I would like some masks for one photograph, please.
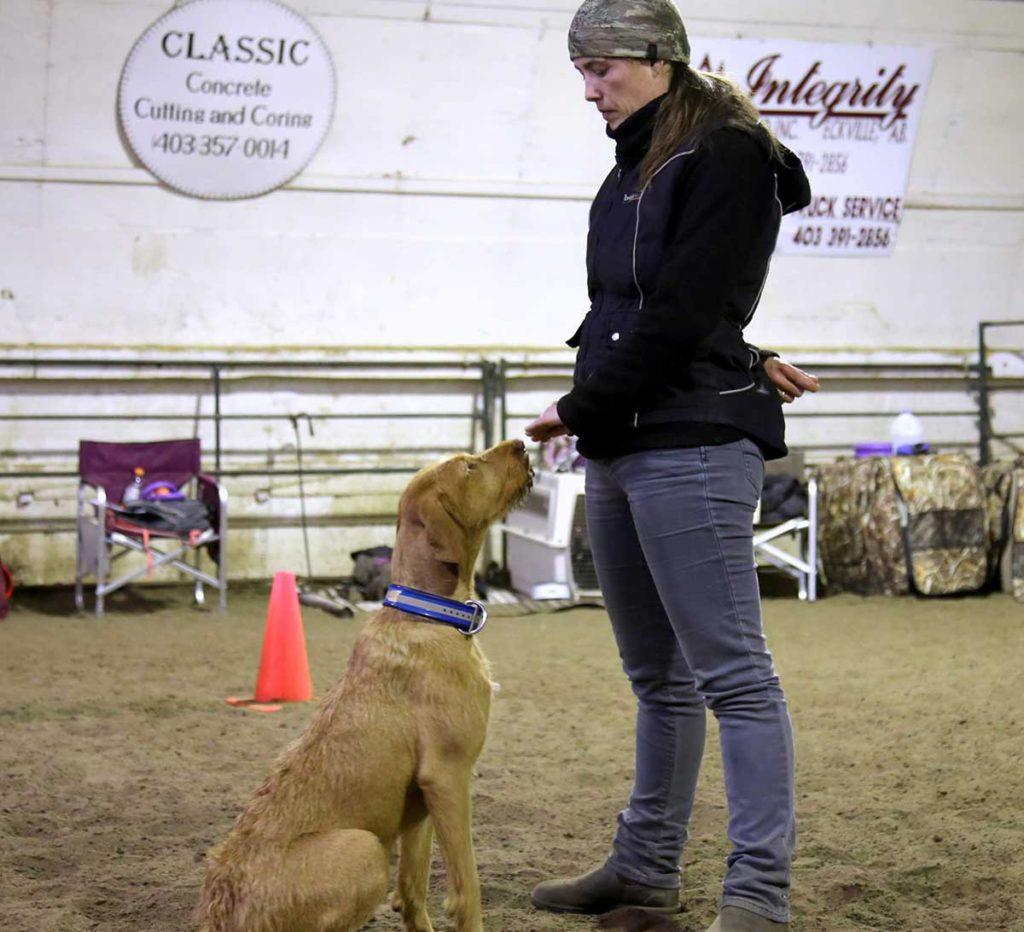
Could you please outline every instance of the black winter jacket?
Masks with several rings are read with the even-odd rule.
[[[733,128],[714,129],[692,148],[681,147],[657,171],[645,188],[639,185],[639,165],[649,146],[660,98],[630,116],[610,135],[616,139],[616,165],[601,187],[591,207],[587,251],[590,310],[568,344],[578,348],[573,390],[558,401],[559,416],[578,438],[580,452],[589,457],[613,456],[644,449],[685,446],[751,437],[770,458],[786,455],[781,404],[755,348],[746,345],[742,331],[752,318],[764,286],[782,215],[807,205],[811,192],[798,158],[787,150],[784,163],[774,156],[765,136]]]

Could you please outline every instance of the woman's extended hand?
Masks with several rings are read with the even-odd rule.
[[[544,442],[555,437],[569,434],[569,430],[562,422],[558,413],[556,404],[552,403],[540,416],[526,426],[525,432],[530,439],[536,442]]]
[[[816,392],[820,389],[820,381],[817,377],[794,366],[777,357],[768,357],[764,363],[764,368],[784,403],[791,403],[794,399],[802,396],[805,391]]]

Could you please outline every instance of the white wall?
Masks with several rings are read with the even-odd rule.
[[[560,2],[407,3],[396,0],[294,4],[321,30],[338,68],[338,108],[329,140],[293,186],[247,203],[209,203],[172,194],[134,165],[117,132],[114,101],[121,65],[132,42],[167,7],[145,2],[5,0],[0,21],[4,92],[0,101],[0,287],[14,295],[3,308],[17,323],[3,337],[6,344],[267,347],[297,345],[550,347],[571,332],[585,305],[581,258],[587,198],[608,167],[611,147],[566,58],[564,33],[573,4]],[[910,206],[895,257],[849,261],[788,257],[777,262],[753,336],[783,347],[961,349],[973,346],[975,319],[1006,316],[1022,299],[1021,253],[1024,129],[1016,108],[1024,78],[1024,6],[1008,2],[906,2],[843,5],[822,2],[686,4],[689,30],[696,35],[755,35],[826,41],[933,44],[940,49],[925,106],[908,195]]]
[[[313,22],[331,49],[338,73],[337,108],[331,134],[306,171],[288,187],[249,202],[203,202],[171,193],[134,164],[115,126],[116,85],[127,50],[167,5],[135,0],[0,0],[0,344],[13,355],[137,352],[152,358],[180,352],[286,358],[295,352],[337,358],[360,346],[388,352],[448,348],[474,356],[534,358],[558,349],[585,309],[583,250],[588,199],[611,161],[611,147],[565,56],[565,31],[575,3],[562,0],[476,0],[472,3],[393,0],[326,0],[291,4]],[[966,362],[974,350],[977,320],[1024,318],[1024,127],[1017,108],[1024,79],[1024,4],[994,0],[747,3],[704,0],[685,4],[684,15],[693,36],[764,36],[827,42],[925,44],[938,48],[910,177],[906,216],[893,257],[855,260],[778,257],[750,338],[814,363],[885,358]],[[962,387],[916,395],[912,384],[881,396],[862,380],[807,403],[804,412],[902,405],[968,410],[973,403]],[[26,463],[64,465],[83,425],[61,425],[44,434],[20,422],[1,424],[6,450],[24,450]],[[66,404],[24,372],[4,386],[0,410],[28,412]],[[795,419],[790,433],[807,443],[845,445],[848,429]],[[974,423],[968,416],[934,422],[949,443],[972,441]],[[18,483],[0,485],[0,525],[31,516],[11,505]],[[45,561],[50,578],[67,578],[67,541],[58,559]],[[885,431],[868,419],[853,429],[864,440]],[[390,399],[395,406],[421,403],[414,391]],[[332,402],[299,398],[294,409]],[[94,410],[119,403],[104,393]],[[252,573],[263,574],[267,563],[253,558]],[[1020,335],[994,341],[1020,347]],[[333,539],[342,553],[352,535]]]

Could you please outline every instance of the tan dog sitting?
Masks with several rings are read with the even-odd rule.
[[[223,843],[212,849],[196,915],[201,932],[343,932],[361,927],[386,895],[390,856],[397,841],[401,842],[395,905],[410,932],[431,932],[426,906],[432,836],[435,831],[446,863],[449,885],[448,910],[460,932],[482,930],[480,892],[471,839],[470,777],[485,738],[492,686],[487,663],[475,639],[446,624],[431,622],[392,608],[383,608],[370,620],[352,650],[345,675],[325,697],[305,732],[278,759]],[[463,602],[471,596],[473,569],[488,526],[524,498],[533,476],[521,441],[506,441],[477,456],[459,455],[417,474],[401,497],[392,582]]]

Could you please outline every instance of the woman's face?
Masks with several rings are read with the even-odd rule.
[[[670,69],[665,62],[660,61],[652,63],[641,59],[580,57],[573,60],[573,64],[583,77],[585,85],[585,99],[595,104],[610,127],[613,131],[630,115],[669,90]]]

